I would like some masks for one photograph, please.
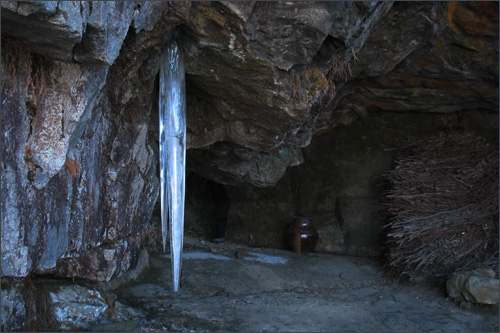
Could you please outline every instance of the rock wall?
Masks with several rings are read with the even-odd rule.
[[[343,83],[339,75],[345,73],[348,64],[362,47],[374,26],[392,6],[391,2],[370,3],[354,2],[327,2],[305,3],[279,2],[259,2],[251,3],[229,2],[220,4],[204,3],[193,4],[190,14],[197,15],[197,19],[182,27],[182,40],[185,50],[188,91],[194,95],[188,116],[189,140],[192,148],[189,153],[190,168],[200,174],[227,184],[240,184],[245,183],[261,187],[274,186],[283,175],[287,167],[300,164],[302,160],[300,148],[308,145],[313,135],[317,130],[316,125],[319,114],[331,112],[323,108],[336,96],[338,89]]]
[[[47,273],[105,281],[128,269],[134,262],[141,243],[140,235],[151,214],[158,190],[156,159],[147,141],[148,131],[147,120],[153,104],[152,94],[157,67],[142,63],[150,56],[147,52],[127,71],[133,52],[119,55],[134,14],[136,3],[100,2],[90,4],[86,2],[2,2],[2,97],[1,130],[3,134],[2,155],[2,192],[7,194],[2,197],[2,272],[8,276],[25,276],[32,272]]]

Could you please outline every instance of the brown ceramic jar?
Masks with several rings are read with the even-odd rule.
[[[286,230],[285,234],[288,245],[296,252],[301,253],[308,253],[313,251],[317,243],[318,239],[318,233],[314,227],[311,218],[305,217],[296,217],[292,225]]]

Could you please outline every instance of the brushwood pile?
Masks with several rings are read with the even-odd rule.
[[[384,174],[389,188],[383,203],[389,214],[388,222],[386,226],[388,266],[392,271],[417,282],[442,277],[459,270],[463,270],[483,265],[494,265],[498,268],[498,247],[499,231],[498,222],[499,183],[498,144],[489,142],[477,135],[470,133],[454,134],[422,138],[403,138],[397,144],[397,151],[394,169]]]

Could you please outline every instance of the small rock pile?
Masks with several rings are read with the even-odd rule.
[[[492,268],[477,268],[479,269],[461,272],[457,272],[451,275],[446,285],[448,295],[456,301],[466,306],[469,304],[465,302],[493,305],[499,303],[499,291],[500,293],[498,275]]]

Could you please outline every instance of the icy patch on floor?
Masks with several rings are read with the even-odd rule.
[[[247,252],[240,254],[239,258],[248,261],[254,261],[269,264],[284,264],[289,260],[286,258],[282,257],[263,254],[252,252]]]
[[[288,259],[284,257],[270,255],[252,252],[238,252],[238,259],[248,261],[258,262],[268,264],[283,264],[287,263]],[[217,254],[206,252],[197,251],[193,252],[183,252],[183,259],[205,259],[228,260],[233,260],[233,258]],[[171,254],[166,254],[165,257],[167,258],[171,258]]]
[[[185,252],[183,255],[183,259],[206,259],[227,260],[232,260],[234,259],[228,257],[211,253],[203,252]],[[166,257],[169,258],[171,257],[170,254],[167,254]]]

